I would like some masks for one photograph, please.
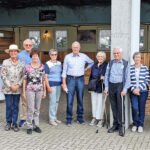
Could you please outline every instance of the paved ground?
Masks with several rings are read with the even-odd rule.
[[[43,130],[42,134],[34,133],[31,135],[27,135],[24,127],[17,134],[13,131],[4,131],[4,117],[5,103],[0,103],[0,115],[0,119],[2,120],[2,124],[0,130],[0,150],[150,150],[150,119],[148,116],[146,119],[146,124],[145,128],[144,133],[141,134],[137,133],[133,133],[129,130],[126,131],[125,137],[120,137],[117,132],[112,134],[108,134],[106,127],[99,129],[99,133],[96,134],[97,127],[91,127],[87,124],[90,122],[91,117],[90,96],[85,89],[86,94],[85,99],[85,113],[86,125],[79,125],[74,121],[73,126],[69,127],[65,125],[65,112],[66,108],[65,95],[63,92],[59,106],[58,118],[64,122],[60,126],[54,127],[48,124],[48,100],[42,100],[42,105],[40,118],[41,118],[40,126]],[[74,113],[75,117],[76,104],[75,102]],[[73,119],[76,120],[76,118]]]

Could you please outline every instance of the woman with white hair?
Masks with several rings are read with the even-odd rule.
[[[130,95],[131,97],[131,101],[132,115],[133,123],[132,132],[136,132],[137,131],[140,133],[144,132],[143,131],[145,115],[145,108],[146,102],[148,95],[148,87],[150,80],[149,70],[147,66],[143,65],[141,62],[142,58],[141,57],[141,53],[139,52],[135,52],[133,55],[134,64],[130,66],[130,75],[131,83],[130,87],[131,91]]]
[[[45,66],[46,80],[46,85],[48,93],[49,99],[49,124],[54,126],[58,126],[57,125],[62,122],[61,121],[57,119],[57,111],[60,97],[61,91],[62,78],[61,77],[62,70],[62,66],[61,62],[57,60],[58,52],[56,49],[50,49],[49,53],[50,59],[50,60],[46,62]]]
[[[9,46],[9,49],[6,49],[5,52],[8,53],[9,53],[10,57],[9,59],[4,60],[2,65],[1,72],[1,76],[4,84],[3,89],[3,93],[5,94],[6,104],[6,119],[7,125],[5,126],[5,130],[8,131],[12,128],[15,132],[19,131],[19,129],[17,123],[19,108],[19,104],[21,89],[23,80],[24,66],[23,62],[20,61],[17,57],[18,53],[20,50],[17,45],[13,44]]]
[[[91,91],[91,96],[92,110],[92,114],[93,118],[90,124],[88,124],[92,126],[94,125],[98,125],[96,126],[101,127],[102,125],[103,114],[102,113],[102,108],[103,104],[102,93],[104,89],[104,85],[103,82],[106,70],[107,64],[105,61],[106,59],[106,54],[104,52],[100,51],[101,52],[98,52],[96,56],[97,60],[94,64],[91,69],[91,74],[89,80],[89,85],[88,85],[90,89],[88,90]]]

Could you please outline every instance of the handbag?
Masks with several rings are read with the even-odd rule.
[[[99,79],[97,78],[89,80],[88,87],[88,91],[96,91],[97,85]]]
[[[1,80],[1,75],[0,77],[0,101],[5,100],[5,96],[3,92],[2,93],[2,88],[4,84],[3,83],[2,78]]]

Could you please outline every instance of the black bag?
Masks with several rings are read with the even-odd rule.
[[[98,81],[97,77],[96,79],[93,79],[89,80],[88,86],[88,90],[91,91],[96,91]]]

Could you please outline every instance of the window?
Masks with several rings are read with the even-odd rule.
[[[99,30],[98,46],[98,49],[101,50],[110,50],[111,44],[111,30]]]
[[[144,29],[141,29],[140,32],[140,40],[139,47],[140,51],[143,50],[144,50]]]
[[[33,48],[39,48],[40,44],[40,31],[29,31],[29,38],[32,40],[33,44]]]
[[[67,31],[65,30],[58,30],[56,31],[55,32],[55,46],[57,50],[66,50],[67,48],[67,41],[68,43],[67,38]]]
[[[4,33],[1,33],[0,31],[0,38],[3,38],[4,37]]]

